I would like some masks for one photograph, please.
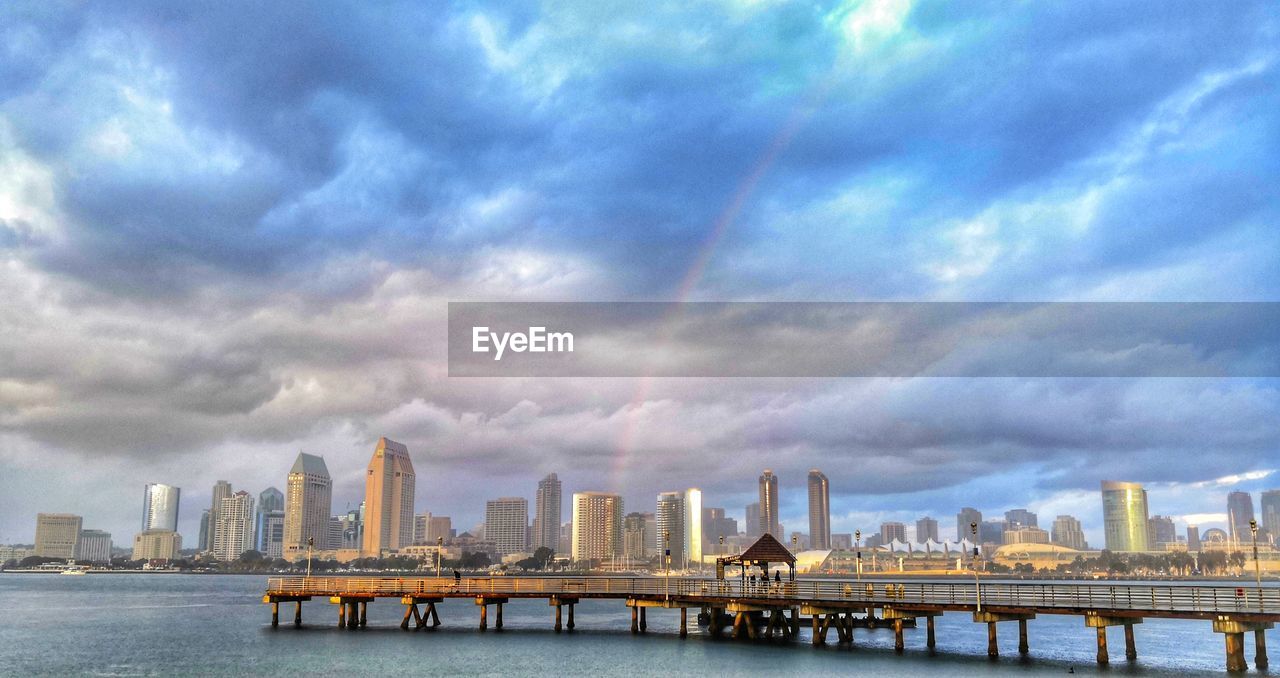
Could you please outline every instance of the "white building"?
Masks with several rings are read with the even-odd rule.
[[[528,503],[526,499],[515,497],[506,497],[486,502],[485,539],[494,542],[499,554],[506,555],[527,552],[528,520]]]
[[[235,560],[243,553],[253,549],[254,523],[254,498],[242,490],[222,500],[216,522],[215,543],[212,550],[215,557],[225,561]]]

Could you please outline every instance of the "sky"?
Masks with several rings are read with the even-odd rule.
[[[314,3],[18,2],[0,4],[0,543],[32,541],[36,512],[75,512],[125,545],[140,527],[143,484],[156,481],[182,487],[180,530],[192,546],[216,479],[253,493],[283,482],[298,451],[323,455],[334,480],[334,513],[362,500],[364,470],[379,435],[407,443],[418,474],[417,510],[451,515],[462,530],[482,521],[485,498],[533,495],[539,477],[556,471],[565,489],[621,491],[628,510],[653,510],[656,492],[700,486],[706,503],[741,517],[766,466],[780,475],[783,525],[806,532],[805,472],[819,466],[830,478],[833,531],[873,533],[882,521],[938,517],[946,538],[962,505],[996,516],[1013,507],[1080,517],[1091,542],[1101,544],[1100,480],[1146,483],[1152,512],[1207,526],[1222,523],[1227,491],[1280,488],[1280,382],[1246,378],[738,379],[448,378],[446,366],[446,303],[460,301],[1280,301],[1280,9],[1272,2],[960,3],[902,0],[795,2]]]

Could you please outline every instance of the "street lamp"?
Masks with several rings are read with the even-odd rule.
[[[438,535],[437,540],[436,565],[436,577],[439,578],[441,573],[442,548],[443,542],[443,537]]]
[[[860,577],[862,573],[862,554],[860,548],[860,540],[861,534],[860,530],[855,530],[856,567],[857,580],[860,584]]]
[[[308,547],[307,564],[307,570],[306,577],[309,579],[311,575],[312,565],[312,551],[314,544],[314,537],[309,537],[307,543]]]
[[[670,534],[669,530],[664,530],[664,550],[665,572],[664,578],[665,582],[665,595],[669,600],[669,580],[671,559],[670,542]]]
[[[1257,541],[1258,529],[1257,520],[1250,520],[1249,524],[1252,536],[1252,550],[1255,567],[1255,576],[1259,602],[1259,608],[1262,609],[1262,593],[1259,555]]]
[[[975,578],[975,589],[976,611],[981,613],[981,601],[980,582],[978,570],[979,548],[977,540],[978,526],[976,522],[971,522],[970,526],[973,539],[973,554],[972,567]]]

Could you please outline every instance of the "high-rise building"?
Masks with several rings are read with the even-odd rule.
[[[1260,500],[1261,520],[1262,529],[1266,532],[1267,541],[1273,544],[1280,544],[1280,488],[1262,492]]]
[[[145,485],[144,492],[144,503],[142,521],[142,531],[154,529],[176,531],[178,523],[180,488],[162,484],[153,483]]]
[[[218,480],[215,484],[212,490],[212,497],[210,509],[210,518],[208,527],[207,544],[210,551],[215,548],[217,536],[216,534],[217,524],[217,520],[220,512],[223,499],[232,496],[233,492],[233,488],[229,482],[224,480]]]
[[[783,536],[780,528],[779,497],[778,479],[771,469],[765,469],[758,480],[759,492],[759,534],[767,533],[779,539]]]
[[[412,542],[412,536],[416,478],[409,452],[403,444],[381,437],[368,466],[365,491],[365,518],[363,555],[375,557],[381,555],[383,551],[395,550]]]
[[[255,549],[265,557],[274,559],[283,557],[285,511],[281,510],[260,511],[256,514],[255,537]]]
[[[587,491],[574,493],[572,497],[572,526],[571,549],[572,559],[579,562],[609,559],[622,553],[622,530],[623,500],[620,495]]]
[[[1058,515],[1052,525],[1051,539],[1052,543],[1068,548],[1079,550],[1085,550],[1087,546],[1080,521],[1075,517],[1068,515]]]
[[[498,553],[502,555],[528,552],[528,546],[526,541],[528,525],[528,503],[525,498],[513,497],[504,497],[486,502],[485,527],[485,539],[494,543]]]
[[[363,505],[357,509],[350,509],[344,514],[338,516],[339,528],[338,538],[339,542],[331,544],[331,548],[338,548],[352,550],[359,550],[363,542]],[[415,519],[415,530],[416,528],[416,517]]]
[[[264,535],[262,531],[264,526],[264,515],[274,511],[280,511],[283,516],[284,502],[284,494],[276,488],[270,487],[259,494],[256,506],[254,534],[254,548],[261,553],[266,553]]]
[[[200,522],[198,546],[200,552],[206,552],[210,550],[209,533],[211,522],[211,513],[209,509],[203,509],[202,512]]]
[[[85,529],[81,531],[77,549],[76,560],[97,563],[110,563],[112,542],[110,533],[101,530]]]
[[[428,525],[427,538],[426,543],[431,544],[438,543],[441,538],[446,543],[453,538],[451,522],[451,517],[447,516],[439,516],[431,515]]]
[[[413,544],[427,544],[430,522],[432,515],[429,511],[428,513],[416,514],[414,518],[413,540]]]
[[[533,525],[533,538],[532,545],[535,549],[541,547],[557,550],[559,541],[559,532],[562,514],[562,484],[555,473],[551,473],[539,481],[535,501],[535,513]]]
[[[962,541],[967,539],[971,541],[975,538],[972,534],[971,525],[981,525],[983,521],[983,517],[981,512],[971,507],[963,507],[957,515],[957,541]]]
[[[1036,514],[1026,509],[1021,508],[1010,510],[1005,512],[1005,521],[1011,530],[1019,527],[1038,527],[1038,518]]]
[[[668,555],[671,567],[682,568],[686,557],[685,547],[684,522],[685,511],[683,494],[678,492],[664,492],[657,495],[657,504],[655,513],[658,548],[658,553],[664,565],[669,561],[665,559]]]
[[[632,560],[646,561],[649,557],[646,535],[646,522],[644,514],[637,512],[626,514],[623,523],[624,542],[623,551],[625,557]]]
[[[722,546],[722,539],[727,542],[736,538],[738,531],[737,521],[727,516],[724,508],[704,507],[703,512],[703,535],[704,553],[709,552],[718,556],[728,554],[727,547]]]
[[[165,530],[148,530],[140,533],[135,536],[132,555],[132,560],[157,560],[166,561],[175,560],[179,557],[182,541],[181,536],[176,532]]]
[[[893,541],[906,542],[906,538],[905,525],[900,522],[886,522],[881,525],[880,533],[884,544],[892,543]]]
[[[818,469],[811,469],[808,474],[807,484],[808,488],[809,536],[811,548],[817,550],[830,549],[830,507],[828,478]]]
[[[1246,492],[1234,491],[1228,494],[1227,504],[1229,535],[1232,542],[1239,544],[1250,542],[1252,538],[1250,524],[1255,518],[1251,495]]]
[[[38,513],[34,549],[34,555],[47,558],[73,559],[76,555],[76,551],[82,528],[82,517],[78,515],[68,514]]]
[[[1151,517],[1148,522],[1148,545],[1150,549],[1162,549],[1163,545],[1177,542],[1176,528],[1173,519],[1168,516],[1157,515]]]
[[[213,550],[214,556],[225,561],[235,560],[243,553],[253,549],[254,498],[242,489],[231,496],[223,499],[215,524],[215,540]]]
[[[926,516],[916,521],[916,530],[915,541],[919,543],[923,543],[931,541],[936,542],[940,541],[938,521],[932,517]]]
[[[685,491],[683,504],[684,512],[684,524],[683,528],[685,568],[701,566],[703,550],[702,495],[701,490],[697,488],[690,488]]]
[[[849,551],[853,550],[854,544],[853,535],[850,533],[832,533],[831,547],[834,550]]]
[[[1003,544],[1046,544],[1050,543],[1050,534],[1044,530],[1037,527],[1026,527],[1015,522],[1016,527],[1004,531],[1003,536]]]
[[[1189,552],[1199,552],[1201,549],[1201,545],[1200,534],[1198,526],[1192,525],[1188,525],[1187,530],[1187,547]]]
[[[322,457],[299,452],[287,478],[285,502],[284,549],[286,554],[300,554],[308,551],[309,541],[314,540],[313,550],[323,550],[328,548],[328,523],[330,516],[332,500],[332,481]]]
[[[1146,491],[1140,484],[1131,482],[1103,481],[1101,485],[1103,508],[1105,542],[1107,550],[1119,552],[1149,551],[1148,538],[1148,521],[1149,517]]]
[[[1003,520],[983,520],[978,527],[978,539],[979,543],[988,544],[1004,544],[1004,532],[1008,529],[1008,524]]]
[[[759,537],[760,523],[760,503],[756,503],[748,504],[745,508],[745,513],[743,529],[746,537],[748,541],[753,541]]]

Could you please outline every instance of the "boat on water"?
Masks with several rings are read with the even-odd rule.
[[[80,565],[70,564],[64,569],[60,571],[60,575],[82,576],[88,574],[88,568]]]

